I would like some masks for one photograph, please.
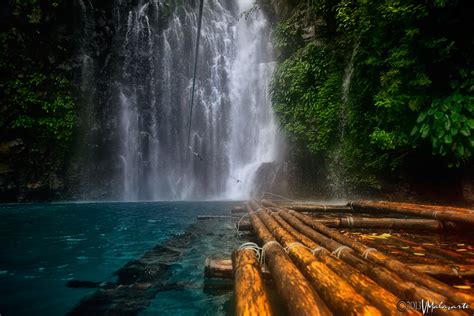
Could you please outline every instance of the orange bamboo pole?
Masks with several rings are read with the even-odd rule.
[[[383,204],[387,206],[394,206],[407,209],[424,209],[429,210],[450,211],[459,212],[464,213],[470,215],[474,215],[474,210],[466,208],[455,207],[451,206],[430,205],[422,204],[418,204],[402,202],[377,201],[377,203]]]
[[[372,262],[364,260],[359,256],[350,248],[347,248],[338,255],[341,259],[363,273],[369,276],[378,283],[385,287],[402,299],[406,300],[429,299],[433,301],[440,300],[447,300],[444,296],[429,291],[410,282],[403,280],[395,273],[387,269]],[[332,252],[341,247],[342,244],[314,230],[300,219],[289,213],[284,211],[279,213],[280,216],[303,234]]]
[[[271,201],[265,200],[261,200],[262,205],[269,207],[286,207],[298,211],[311,213],[309,212],[351,212],[351,207],[344,205],[335,205],[315,204],[293,203],[283,202],[279,203],[275,203]]]
[[[410,268],[406,265],[397,260],[393,259],[388,256],[376,251],[367,252],[369,248],[359,242],[345,236],[334,230],[314,221],[309,217],[305,215],[293,212],[294,215],[319,232],[337,241],[338,242],[355,250],[359,253],[365,255],[370,261],[382,265],[398,274],[405,279],[413,281],[446,297],[452,302],[458,304],[467,303],[474,306],[474,296],[454,289],[448,285],[429,276],[418,272]]]
[[[233,253],[232,260],[234,275],[235,310],[235,314],[239,316],[247,316],[256,315],[265,316],[272,315],[267,293],[265,289],[262,276],[260,272],[260,265],[255,253],[252,249],[244,249],[242,250],[238,250]]]
[[[466,277],[470,277],[474,276],[474,265],[433,265],[415,264],[413,265],[407,265],[411,268],[419,272],[420,272],[435,276]]]
[[[293,246],[297,244],[297,240],[294,238],[275,221],[263,208],[256,212],[258,216],[271,232],[276,239],[286,248],[290,256],[298,267],[301,269],[318,293],[337,315],[349,315],[353,314],[362,315],[382,315],[380,311],[370,303],[342,278],[333,271],[325,264],[317,260],[310,251],[304,247]]]
[[[418,206],[412,206],[400,205],[400,203],[374,202],[372,201],[358,201],[349,203],[355,211],[371,211],[369,212],[379,211],[394,212],[402,214],[419,216],[428,218],[432,218],[443,221],[450,221],[465,224],[474,224],[474,212],[467,209],[464,209],[436,207],[429,208],[425,206],[420,207]]]
[[[393,308],[401,299],[384,288],[362,273],[343,261],[336,259],[327,249],[323,248],[307,237],[300,233],[290,225],[280,216],[274,212],[271,215],[283,228],[305,246],[311,249],[319,249],[313,253],[319,261],[325,264],[345,280],[363,296],[383,313],[383,315],[420,315],[420,313],[415,311],[409,310],[403,313]]]
[[[275,240],[272,235],[257,215],[253,211],[251,206],[247,203],[247,208],[252,224],[254,230],[258,238],[265,248],[265,262],[272,276],[273,281],[278,292],[287,307],[289,315],[303,315],[313,316],[322,315],[326,316],[332,314],[322,299],[314,290],[309,282],[293,263],[281,246]]]

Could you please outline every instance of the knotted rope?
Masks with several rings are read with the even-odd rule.
[[[251,242],[247,242],[243,244],[236,250],[239,251],[247,249],[250,249],[254,251],[259,262],[261,261],[261,252],[262,248],[261,248],[255,243]]]
[[[353,228],[354,226],[354,218],[352,216],[348,216],[347,218],[346,216],[346,220],[347,222],[348,228]]]
[[[285,252],[289,253],[290,250],[298,246],[300,246],[308,250],[314,255],[318,252],[324,249],[324,248],[319,246],[313,249],[310,248],[299,242],[293,242],[285,248],[284,247]]]
[[[368,248],[362,253],[362,257],[367,260],[368,258],[368,254],[373,251],[378,251],[377,249],[373,248]]]
[[[332,252],[332,256],[333,255],[339,259],[342,252],[347,249],[349,250],[350,248],[346,246],[343,245],[339,247]]]
[[[247,214],[244,214],[239,220],[237,224],[236,231],[236,235],[240,234],[239,233],[240,226],[241,222],[244,218],[249,216],[248,212]]]

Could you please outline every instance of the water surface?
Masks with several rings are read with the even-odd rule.
[[[232,293],[228,291],[211,293],[203,289],[204,282],[203,273],[205,257],[211,255],[228,257],[233,249],[243,241],[236,239],[232,219],[225,220],[197,221],[196,217],[200,214],[229,215],[229,208],[235,203],[225,202],[151,202],[147,203],[109,203],[0,205],[0,240],[2,250],[0,254],[0,314],[5,315],[63,315],[74,309],[83,298],[94,294],[97,289],[73,289],[65,286],[68,281],[74,279],[94,281],[115,281],[113,273],[130,261],[139,258],[147,251],[158,245],[170,246],[181,255],[171,263],[162,283],[169,285],[159,292],[141,314],[171,314],[180,315],[225,314],[230,312]]]

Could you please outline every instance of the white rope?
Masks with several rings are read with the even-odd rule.
[[[350,207],[352,211],[353,212],[354,212],[353,201],[350,202]]]
[[[346,216],[346,220],[347,222],[348,228],[353,228],[354,226],[354,218],[352,216],[348,216],[347,218]]]
[[[432,214],[433,218],[437,220],[439,220],[437,216],[438,212],[439,211],[434,211]]]
[[[236,231],[237,236],[239,233],[241,221],[242,221],[244,217],[248,217],[249,216],[248,212],[247,214],[244,214],[239,220],[237,224]]]
[[[362,257],[364,257],[367,261],[368,257],[368,254],[373,251],[378,251],[377,249],[373,248],[368,248],[362,253]]]
[[[265,265],[265,255],[267,247],[273,244],[277,244],[278,246],[283,247],[277,241],[273,240],[266,243],[262,246],[261,251],[260,263],[262,266]]]
[[[239,251],[247,249],[250,249],[254,251],[259,262],[260,262],[261,258],[261,254],[262,248],[261,248],[255,243],[251,242],[247,242],[243,244],[236,250]]]
[[[288,198],[283,196],[279,195],[269,192],[263,192],[263,196],[265,196],[265,194],[271,195],[277,197],[281,198],[288,201],[294,202],[294,200]]]
[[[332,255],[336,256],[339,259],[342,252],[346,249],[351,249],[348,247],[343,245],[339,247],[332,252]]]
[[[255,212],[256,214],[264,212],[265,213],[267,213],[265,208],[262,207],[260,208],[256,211]]]
[[[459,268],[454,266],[453,265],[452,269],[456,276],[459,277],[460,276],[459,273]]]
[[[322,250],[324,250],[324,248],[320,246],[317,247],[311,250],[311,253],[314,255],[318,252]]]
[[[285,252],[289,253],[290,250],[298,246],[300,246],[310,251],[311,253],[312,251],[312,249],[306,246],[299,242],[293,242],[284,249],[285,251]]]

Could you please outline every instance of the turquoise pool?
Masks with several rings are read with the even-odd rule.
[[[16,204],[0,206],[0,240],[1,244],[0,263],[0,315],[54,315],[75,314],[94,314],[94,310],[101,315],[96,306],[88,310],[91,300],[97,292],[97,288],[70,288],[65,285],[72,280],[82,280],[96,282],[116,282],[116,272],[128,263],[142,257],[146,252],[154,249],[154,260],[158,260],[161,268],[159,289],[147,291],[149,297],[137,297],[124,290],[122,303],[130,300],[131,307],[126,314],[155,315],[220,315],[232,314],[232,292],[228,290],[210,291],[204,289],[203,271],[205,258],[210,255],[226,257],[243,241],[236,237],[232,219],[197,221],[196,216],[202,214],[229,215],[229,209],[236,203],[226,202],[146,202],[140,203],[75,203],[53,204]],[[102,300],[98,300],[99,308],[110,308]],[[134,309],[138,300],[140,308]]]

